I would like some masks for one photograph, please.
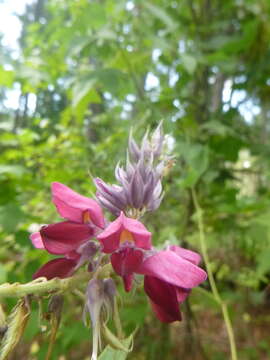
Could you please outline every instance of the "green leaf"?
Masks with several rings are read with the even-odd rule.
[[[98,358],[98,360],[125,360],[127,357],[128,353],[120,350],[113,349],[111,346],[107,345],[103,351]],[[133,334],[127,338],[122,341],[124,347],[129,348],[131,347],[133,339]]]
[[[72,100],[72,106],[74,107],[78,106],[81,101],[83,101],[90,91],[94,89],[93,88],[94,84],[95,86],[96,80],[93,76],[78,80],[75,84],[72,90],[73,97]]]
[[[12,86],[14,79],[14,72],[10,70],[5,70],[1,65],[0,67],[0,85],[8,87],[12,87]]]
[[[20,221],[21,221],[25,218],[24,214],[18,205],[14,203],[10,203],[5,206],[1,207],[0,208],[0,224],[3,228],[5,230],[9,232],[13,232],[16,228]]]
[[[167,26],[168,30],[172,31],[173,30],[177,27],[177,25],[173,19],[167,13],[164,9],[152,3],[146,2],[144,5],[149,11],[153,15],[159,19]]]
[[[5,281],[6,283],[7,277],[7,271],[5,267],[0,262],[0,284],[4,283]]]
[[[26,171],[24,167],[19,165],[0,165],[0,175],[3,174],[9,174],[14,175],[18,177],[20,177],[24,175]]]
[[[182,54],[181,57],[183,64],[184,68],[186,69],[188,73],[192,75],[196,69],[197,65],[197,60],[192,56],[188,54]]]

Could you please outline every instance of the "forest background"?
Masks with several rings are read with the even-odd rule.
[[[138,140],[147,128],[152,129],[162,120],[165,133],[170,133],[169,142],[175,156],[175,163],[165,180],[165,197],[159,211],[146,217],[147,225],[152,232],[155,245],[161,248],[166,243],[174,243],[200,252],[197,226],[191,188],[196,189],[204,217],[206,237],[213,273],[222,297],[228,306],[234,329],[239,356],[243,360],[270,359],[270,291],[268,286],[270,275],[270,100],[270,5],[268,0],[142,0],[35,0],[27,5],[23,14],[18,15],[22,28],[17,48],[11,49],[0,36],[0,282],[28,282],[37,268],[52,257],[33,248],[28,234],[39,228],[40,224],[57,221],[54,208],[50,201],[50,182],[62,182],[87,196],[93,195],[95,191],[90,174],[113,183],[114,165],[124,160],[130,127]],[[131,331],[139,324],[133,351],[128,358],[135,360],[183,359],[218,360],[229,359],[229,346],[222,316],[216,302],[202,291],[195,290],[183,307],[184,319],[180,324],[161,325],[151,313],[145,296],[140,291],[126,296],[120,312],[126,331]],[[62,322],[52,358],[61,360],[86,359],[89,355],[90,332],[81,321],[83,301],[72,293],[66,299]],[[45,323],[40,331],[37,306],[32,313],[23,338],[11,359],[44,359],[48,341]],[[4,310],[8,313],[16,303],[16,299],[4,299]],[[209,286],[206,282],[202,287],[208,291]],[[12,1],[1,1],[2,6]]]

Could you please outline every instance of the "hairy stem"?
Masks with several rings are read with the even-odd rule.
[[[227,306],[223,301],[219,293],[213,274],[208,253],[205,236],[203,216],[203,212],[199,204],[196,192],[194,188],[191,189],[192,197],[193,201],[196,212],[199,231],[199,237],[200,243],[203,259],[205,263],[212,292],[215,299],[220,306],[222,313],[227,332],[229,340],[231,355],[231,360],[237,360],[237,353],[235,340],[234,333],[232,325]]]
[[[22,297],[33,294],[36,295],[42,295],[50,293],[59,292],[63,292],[77,288],[80,284],[91,279],[93,275],[87,272],[83,272],[68,278],[62,279],[58,278],[54,278],[47,281],[46,278],[39,278],[26,284],[14,283],[13,284],[7,283],[0,285],[0,298],[7,297]],[[107,276],[107,275],[110,270],[111,266],[110,264],[106,264],[100,269],[98,273],[99,277]]]

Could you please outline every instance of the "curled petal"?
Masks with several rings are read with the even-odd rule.
[[[207,278],[205,271],[200,268],[192,263],[186,260],[179,256],[175,253],[171,251],[161,251],[147,258],[146,258],[137,270],[138,273],[150,276],[153,276],[170,284],[186,289],[190,289],[197,286]]]
[[[54,259],[50,261],[44,265],[38,270],[34,273],[33,278],[34,279],[41,277],[46,277],[48,281],[49,280],[56,277],[63,278],[65,278],[71,276],[75,269],[77,263],[75,260],[63,258],[57,258],[59,259]]]
[[[35,248],[40,249],[44,249],[44,246],[41,235],[40,236],[40,232],[35,232],[30,235],[30,239]]]
[[[83,196],[79,194],[63,184],[57,182],[53,182],[51,186],[52,194],[52,199],[59,213],[62,217],[75,222],[82,223],[83,221],[85,212],[89,212],[90,219],[95,225],[101,228],[104,228],[104,219],[101,208],[98,203],[94,200]]]
[[[94,233],[94,229],[88,225],[84,224],[80,224],[72,222],[66,221],[42,227],[40,231],[44,246],[49,253],[59,255],[63,254],[67,254],[75,250],[82,244],[88,240],[92,237]]]
[[[175,321],[181,321],[181,315],[177,299],[177,295],[175,286],[151,276],[145,276],[144,284],[144,288],[146,293],[149,297],[151,301],[152,308],[159,320],[163,322],[169,323]]]

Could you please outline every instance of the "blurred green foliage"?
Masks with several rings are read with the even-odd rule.
[[[176,156],[175,165],[164,182],[166,195],[159,211],[144,218],[147,227],[152,231],[155,245],[161,247],[168,242],[198,250],[198,236],[190,190],[191,185],[196,188],[203,209],[208,242],[213,269],[220,290],[230,307],[240,356],[242,360],[269,359],[269,310],[270,295],[268,287],[270,273],[270,147],[269,143],[270,91],[270,10],[268,0],[175,0],[116,0],[37,0],[20,16],[23,25],[18,56],[2,45],[0,49],[0,231],[1,235],[0,260],[0,282],[28,282],[34,271],[51,257],[33,248],[28,238],[30,232],[41,224],[56,221],[56,214],[50,200],[50,181],[62,182],[87,196],[94,195],[90,174],[113,183],[114,164],[124,159],[129,130],[132,126],[137,137],[141,136],[147,127],[152,128],[162,119]],[[140,325],[131,359],[203,359],[220,360],[229,358],[228,343],[216,304],[201,292],[194,291],[189,303],[183,307],[184,321],[179,325],[166,326],[159,324],[149,311],[145,296],[139,292],[124,297],[121,315],[128,332]],[[81,321],[82,301],[71,293],[66,300],[64,317],[54,351],[54,359],[83,359],[88,357],[90,334]],[[36,307],[26,331],[24,342],[16,351],[14,358],[43,359],[47,350],[45,324],[40,332]],[[19,88],[19,105],[15,108],[6,107],[6,101]],[[8,312],[14,304],[13,300],[4,304]]]

